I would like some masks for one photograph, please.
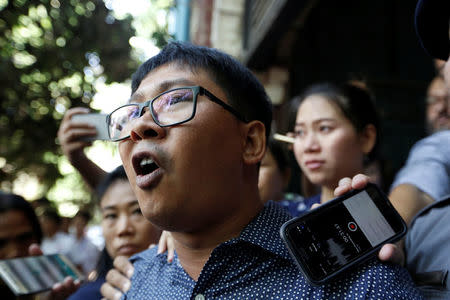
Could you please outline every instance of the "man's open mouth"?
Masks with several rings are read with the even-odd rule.
[[[133,161],[133,166],[136,173],[136,175],[146,175],[151,173],[158,169],[159,167],[158,165],[152,157],[145,155],[138,155],[140,156],[134,158]]]

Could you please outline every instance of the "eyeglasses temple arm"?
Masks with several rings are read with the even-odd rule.
[[[221,100],[205,89],[203,88],[200,89],[200,94],[203,95],[207,96],[210,100],[218,104],[231,113],[235,116],[241,121],[245,123],[248,123],[248,120],[240,113],[231,106],[225,103]]]

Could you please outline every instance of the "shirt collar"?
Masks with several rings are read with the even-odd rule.
[[[239,236],[223,244],[230,244],[242,241],[256,245],[285,259],[291,259],[289,253],[280,236],[280,229],[283,224],[284,223],[293,217],[283,208],[279,205],[271,201],[269,201],[255,218],[244,228]],[[157,255],[156,249],[152,249],[133,255],[130,260],[134,261],[139,258],[150,259],[154,258],[156,256],[161,256],[161,259],[167,259],[165,253]]]
[[[289,253],[280,236],[280,229],[282,225],[292,217],[286,210],[277,204],[271,201],[269,201],[264,207],[262,211],[244,228],[240,235],[240,236],[235,239],[251,243],[286,259],[290,259]]]

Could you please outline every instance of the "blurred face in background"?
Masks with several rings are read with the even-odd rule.
[[[9,259],[19,257],[28,256],[28,247],[33,243],[37,242],[31,223],[23,212],[19,210],[11,210],[0,213],[0,259]]]
[[[443,78],[438,76],[433,79],[428,88],[427,93],[426,105],[427,105],[426,115],[427,119],[427,128],[429,133],[433,133],[441,130],[450,129],[450,113],[449,98],[450,94],[448,89]]]
[[[142,214],[138,202],[129,182],[123,179],[119,179],[112,183],[102,198],[100,204],[102,215],[102,227],[106,248],[110,256],[114,258],[119,255],[123,255],[128,257],[136,253],[144,250],[148,248],[150,244],[157,243],[160,235],[160,230],[153,226]]]
[[[450,94],[450,56],[449,58],[446,62],[444,66],[443,73],[444,78],[448,93]]]
[[[42,231],[45,237],[52,237],[58,232],[60,228],[60,224],[58,223],[53,219],[49,217],[44,216],[40,216],[39,219],[39,221],[41,225]]]
[[[265,203],[270,200],[275,201],[279,201],[283,199],[283,193],[286,186],[289,180],[289,174],[290,176],[288,169],[284,174],[279,168],[276,160],[271,152],[268,148],[264,157],[261,162],[259,173],[258,187],[260,196],[262,202]]]
[[[72,220],[73,228],[75,229],[75,233],[78,238],[80,238],[84,235],[86,226],[88,225],[88,221],[84,218],[81,216],[77,216]]]
[[[445,81],[446,86],[449,93],[450,93],[450,52],[446,62],[444,64],[442,71]],[[449,21],[449,41],[450,39],[450,19]]]

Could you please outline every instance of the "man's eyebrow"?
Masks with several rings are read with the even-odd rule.
[[[180,79],[168,80],[164,81],[158,84],[155,90],[155,94],[153,97],[172,88],[176,86],[195,86],[196,84],[194,82],[184,78],[178,78]],[[136,91],[130,98],[128,102],[129,103],[133,103],[138,101],[142,101],[151,100],[152,98],[146,99],[149,98],[145,96],[142,92],[138,91]]]
[[[161,82],[158,86],[158,89],[160,92],[161,93],[170,89],[175,86],[193,86],[197,85],[193,82],[187,79],[183,78],[178,78],[180,79],[169,80]]]

